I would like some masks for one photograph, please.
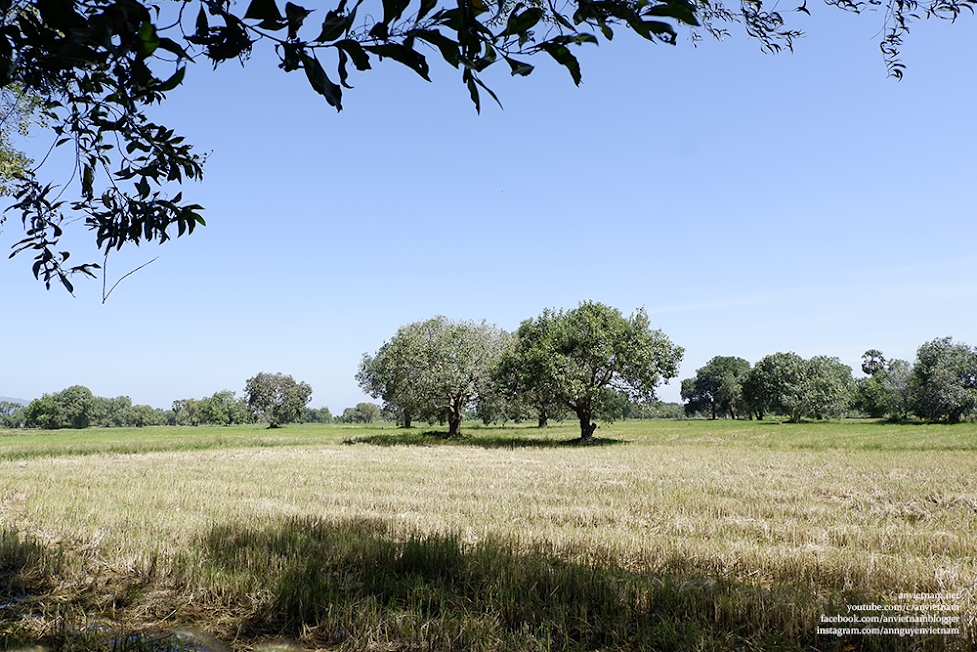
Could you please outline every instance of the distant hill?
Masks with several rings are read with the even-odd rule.
[[[32,401],[21,399],[8,397],[4,397],[0,396],[0,402],[6,401],[12,403],[18,403],[26,406]]]

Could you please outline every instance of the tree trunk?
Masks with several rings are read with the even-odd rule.
[[[548,412],[545,407],[540,407],[538,410],[538,428],[545,428],[548,424]]]
[[[449,430],[447,434],[448,438],[461,438],[462,405],[461,401],[454,399],[450,399],[448,409],[448,418]]]
[[[592,442],[594,439],[593,434],[597,427],[597,424],[591,422],[592,415],[590,410],[579,410],[577,413],[581,430],[580,440],[584,442]]]
[[[409,412],[403,411],[403,428],[408,429],[412,427],[412,417]]]

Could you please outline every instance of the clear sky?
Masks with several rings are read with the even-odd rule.
[[[625,38],[578,48],[584,83],[576,88],[564,69],[541,57],[529,78],[511,78],[504,63],[485,78],[502,100],[504,111],[485,98],[478,116],[456,72],[431,53],[432,84],[391,60],[353,76],[339,115],[311,90],[302,72],[284,74],[263,54],[246,64],[193,65],[184,84],[153,114],[208,154],[204,182],[189,184],[183,192],[206,207],[207,226],[192,236],[112,254],[108,282],[158,255],[160,259],[124,281],[102,306],[100,282],[78,280],[76,297],[34,281],[27,256],[0,261],[5,349],[0,395],[28,399],[83,383],[99,396],[123,396],[158,407],[227,389],[242,392],[246,379],[261,371],[286,373],[313,385],[312,407],[328,406],[334,415],[364,399],[353,378],[363,352],[373,353],[404,324],[438,315],[488,321],[510,330],[547,308],[572,308],[585,299],[605,302],[628,314],[644,305],[653,323],[686,351],[679,378],[686,378],[716,354],[756,360],[775,352],[836,356],[856,370],[866,348],[911,361],[919,344],[945,335],[977,346],[976,149],[973,18],[918,23],[904,46],[905,80],[888,80],[878,44],[882,15],[851,16],[825,5],[808,5],[813,17],[784,11],[807,35],[790,54],[766,55],[744,34],[694,47],[684,38],[674,47]],[[0,235],[4,249],[22,235],[12,215]],[[658,392],[664,400],[679,400],[677,379]],[[79,239],[72,259],[85,259],[85,243]]]

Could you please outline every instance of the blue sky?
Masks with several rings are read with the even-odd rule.
[[[374,353],[401,325],[438,315],[488,321],[510,330],[547,307],[573,308],[582,300],[602,301],[628,313],[644,305],[653,323],[686,351],[679,378],[689,377],[713,355],[736,355],[753,361],[777,351],[836,356],[857,370],[861,355],[869,347],[911,361],[919,344],[944,335],[977,346],[977,257],[973,175],[976,169],[974,19],[919,22],[904,45],[905,80],[888,79],[878,47],[881,15],[852,16],[819,4],[811,16],[788,14],[807,34],[790,53],[770,56],[738,31],[722,43],[654,45],[624,36],[576,50],[585,76],[578,89],[563,69],[542,58],[529,78],[511,78],[505,65],[485,77],[506,108],[485,99],[478,116],[456,71],[431,59],[433,84],[392,61],[353,76],[339,115],[312,91],[302,73],[283,74],[260,52],[245,66],[197,64],[154,116],[186,136],[208,158],[203,182],[189,184],[183,192],[205,206],[208,226],[189,237],[112,254],[109,281],[159,255],[159,260],[122,282],[103,306],[100,282],[78,282],[76,297],[33,281],[28,258],[0,261],[0,276],[8,305],[2,329],[7,347],[0,395],[29,399],[81,383],[100,396],[126,395],[157,407],[229,388],[240,393],[247,378],[261,371],[284,372],[313,385],[312,407],[327,406],[335,413],[364,399],[353,378],[362,353]],[[19,235],[12,216],[0,236],[5,248]],[[679,400],[677,379],[659,391],[664,400]],[[73,258],[84,259],[86,242],[79,236]]]

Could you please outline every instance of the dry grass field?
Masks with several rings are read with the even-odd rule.
[[[196,648],[215,648],[204,632],[238,650],[285,638],[300,649],[393,650],[974,650],[977,597],[977,427],[851,423],[689,422],[625,422],[601,427],[599,445],[573,446],[573,424],[547,428],[469,428],[463,442],[444,442],[418,428],[407,434],[388,425],[357,427],[294,425],[271,432],[255,427],[0,434],[0,650],[42,645],[49,649],[163,650],[180,645],[173,631],[199,632],[182,640]],[[893,629],[893,633],[834,633],[864,627]],[[877,623],[841,622],[856,615]]]

